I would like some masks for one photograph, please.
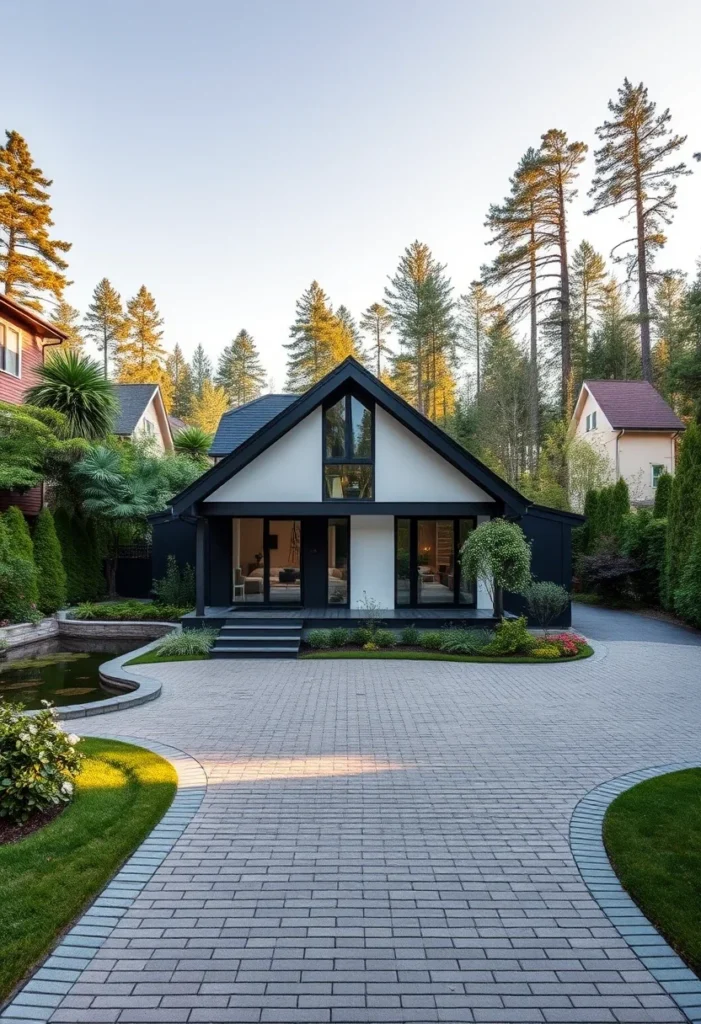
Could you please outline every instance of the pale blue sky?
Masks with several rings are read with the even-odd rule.
[[[84,310],[96,281],[106,275],[126,298],[143,282],[154,294],[165,319],[165,341],[182,345],[188,355],[200,340],[213,358],[242,326],[254,335],[277,390],[284,385],[284,350],[298,295],[316,277],[336,304],[345,303],[356,316],[381,295],[404,247],[416,237],[428,243],[463,292],[489,254],[483,220],[490,202],[502,199],[519,156],[552,126],[595,146],[594,130],[624,77],[643,79],[660,108],[670,106],[676,131],[690,136],[683,157],[701,148],[701,4],[693,0],[589,0],[585,3],[445,0],[187,0],[34,0],[30,13],[20,4],[0,0],[3,48],[2,128],[15,128],[26,137],[37,162],[52,179],[56,233],[71,242],[69,301]],[[659,264],[692,272],[701,250],[701,166],[679,186],[679,209]],[[592,171],[591,153],[571,218],[570,245],[585,237],[605,252],[623,235],[615,213],[585,219],[582,213]]]

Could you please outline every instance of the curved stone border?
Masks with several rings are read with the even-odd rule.
[[[129,660],[152,649],[160,643],[160,638],[144,646],[103,663],[99,669],[100,678],[112,687],[124,690],[124,693],[96,702],[64,706],[56,709],[59,722],[100,715],[135,707],[156,699],[160,696],[162,689],[161,682],[141,673],[137,668],[125,670],[123,666]],[[36,711],[27,711],[28,715],[36,714]]]
[[[645,916],[622,886],[612,867],[605,849],[602,832],[604,816],[609,806],[617,796],[639,783],[658,776],[700,766],[698,762],[679,762],[631,772],[601,785],[588,793],[576,806],[570,822],[570,844],[576,864],[589,891],[606,916],[650,973],[692,1024],[701,1024],[701,980],[689,969]]]
[[[157,742],[124,736],[108,735],[99,738],[111,739],[140,746],[161,756],[172,764],[178,774],[178,788],[172,804],[160,821],[56,947],[0,1015],[1,1021],[47,1022],[84,969],[88,967],[96,952],[111,935],[119,921],[136,900],[199,810],[207,788],[207,776],[199,762],[181,750]]]

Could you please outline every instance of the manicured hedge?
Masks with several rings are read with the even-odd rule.
[[[37,571],[38,583],[38,608],[45,614],[50,615],[66,605],[66,574],[63,565],[61,547],[56,533],[52,512],[45,507],[38,515],[34,531],[34,559]]]

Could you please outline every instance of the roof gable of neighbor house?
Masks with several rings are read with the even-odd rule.
[[[300,396],[292,394],[267,394],[230,410],[222,415],[209,453],[212,457],[222,457],[231,453],[281,412],[297,400]]]
[[[348,357],[308,391],[287,405],[266,424],[245,440],[206,473],[172,500],[173,514],[187,513],[193,505],[206,499],[313,412],[326,404],[332,404],[349,391],[383,409],[467,478],[482,488],[494,499],[502,502],[518,515],[526,512],[531,502],[433,423],[405,401],[353,358]],[[319,465],[319,487],[321,476]]]
[[[648,381],[638,380],[585,380],[583,384],[598,404],[613,429],[675,431],[684,429],[684,425],[661,395]]]
[[[113,431],[118,436],[131,436],[157,390],[157,386],[153,384],[114,384],[113,389],[119,405],[119,411]]]

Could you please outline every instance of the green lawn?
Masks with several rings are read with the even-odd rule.
[[[86,738],[79,747],[87,756],[71,805],[51,824],[15,844],[0,846],[0,1003],[52,946],[59,935],[69,926],[158,822],[171,803],[177,788],[177,775],[168,761],[142,748],[114,741]]]
[[[160,655],[157,649],[153,649],[125,663],[125,666],[144,664],[156,664],[170,662],[209,660],[209,654],[191,654],[169,655]]]
[[[321,650],[306,652],[300,656],[304,659],[368,659],[391,660],[420,660],[487,663],[524,664],[558,664],[580,660],[593,655],[593,649],[587,645],[577,656],[557,658],[540,658],[521,656],[487,657],[489,656],[451,654],[439,651],[412,651],[397,649],[390,649],[374,651],[365,651],[361,649]]]
[[[606,848],[619,879],[646,916],[660,931],[670,944],[696,973],[701,977],[701,769],[697,768],[668,774],[640,783],[618,797],[610,806],[605,817],[603,831]]]

